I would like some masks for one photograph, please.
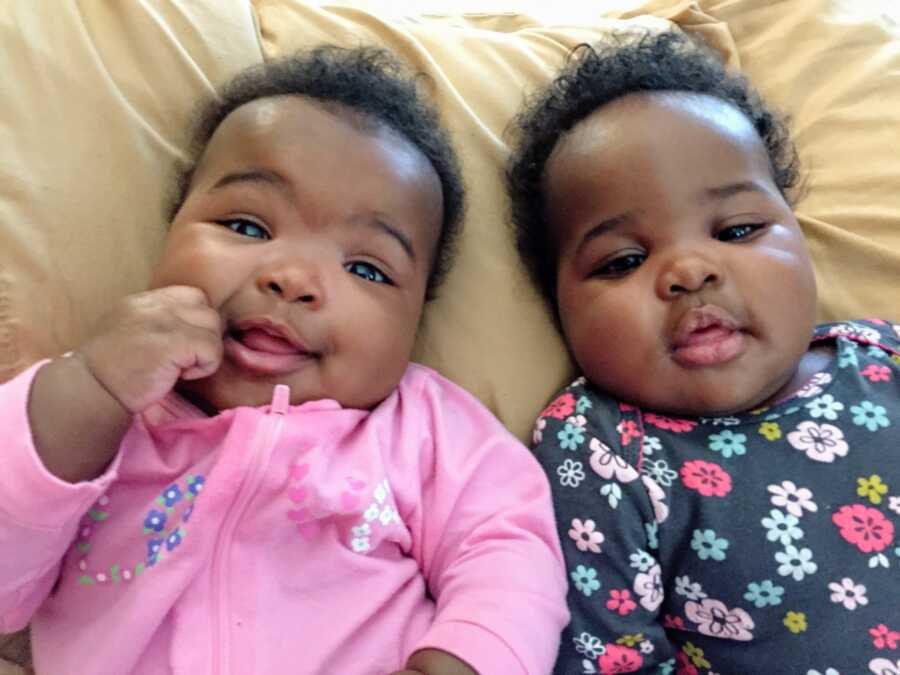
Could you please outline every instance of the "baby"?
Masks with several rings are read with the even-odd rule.
[[[712,53],[679,33],[656,35],[624,35],[607,45],[580,48],[561,74],[518,118],[521,138],[508,172],[519,250],[551,306],[582,375],[547,406],[535,425],[536,451],[552,482],[557,518],[571,584],[568,599],[573,618],[564,635],[556,673],[671,673],[851,675],[900,673],[900,346],[900,324],[857,321],[815,326],[816,290],[812,264],[790,201],[799,173],[785,125],[769,110],[743,77],[727,72]]]
[[[463,209],[463,189],[454,153],[435,112],[422,100],[412,76],[381,50],[324,47],[250,70],[229,84],[197,124],[195,161],[182,182],[166,244],[148,291],[126,298],[72,355],[37,364],[0,389],[5,468],[0,479],[0,631],[18,630],[30,621],[37,672],[106,675],[145,673],[538,674],[550,671],[566,621],[565,580],[547,480],[531,454],[474,398],[427,368],[409,363],[423,305],[445,273]]]

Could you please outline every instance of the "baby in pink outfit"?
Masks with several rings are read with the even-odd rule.
[[[37,673],[149,673],[534,674],[550,672],[566,621],[566,584],[546,478],[531,454],[471,395],[410,359],[422,309],[446,269],[463,207],[463,190],[454,153],[434,111],[422,101],[411,78],[382,50],[325,48],[249,70],[229,84],[200,120],[195,163],[182,180],[166,245],[148,291],[125,298],[73,354],[38,364],[0,388],[5,470],[0,480],[0,632],[14,631],[30,623]]]

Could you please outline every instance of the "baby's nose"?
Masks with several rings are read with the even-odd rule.
[[[312,307],[320,306],[324,299],[324,289],[321,280],[321,274],[312,263],[307,264],[295,262],[283,262],[266,266],[259,274],[257,280],[257,287],[264,293],[275,294],[287,302],[301,302]]]

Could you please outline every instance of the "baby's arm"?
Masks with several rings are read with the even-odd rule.
[[[638,425],[627,428],[627,445],[620,445],[619,409],[603,410],[604,401],[586,396],[583,389],[568,390],[549,407],[535,429],[535,453],[551,480],[557,523],[570,583],[568,601],[573,620],[564,632],[557,668],[560,672],[657,672],[657,668],[668,661],[674,673],[676,648],[666,635],[661,615],[664,587],[658,551],[658,521],[665,521],[666,509],[662,488],[638,472],[641,438]]]
[[[127,297],[101,323],[95,334],[71,356],[54,360],[40,369],[35,377],[28,405],[28,413],[36,450],[46,468],[57,477],[73,483],[98,477],[114,456],[133,415],[142,411],[165,396],[180,378],[193,379],[210,375],[218,368],[222,350],[220,316],[209,304],[202,291],[189,287],[167,287]]]
[[[403,516],[413,535],[413,555],[419,562],[437,607],[433,625],[412,651],[432,649],[448,651],[482,675],[546,674],[551,670],[558,646],[558,636],[568,617],[564,602],[565,583],[547,481],[533,457],[479,402],[458,388],[446,384],[447,388],[427,387],[421,396],[428,411],[420,417],[427,426],[419,435],[432,437],[431,451],[419,450],[421,492],[418,498],[409,500]]]
[[[31,368],[0,388],[0,426],[4,433],[0,479],[0,574],[0,634],[24,627],[51,589],[57,577],[60,562],[75,535],[81,519],[115,479],[115,465],[104,471],[113,459],[131,416],[166,395],[179,377],[198,377],[217,368],[221,350],[218,314],[209,307],[202,292],[192,288],[172,287],[127,298],[103,323],[97,333],[76,354]]]

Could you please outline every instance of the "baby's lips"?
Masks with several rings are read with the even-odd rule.
[[[236,339],[246,346],[256,351],[278,354],[292,354],[303,353],[303,351],[287,340],[264,330],[259,328],[252,328],[248,330],[241,331],[235,335]]]

